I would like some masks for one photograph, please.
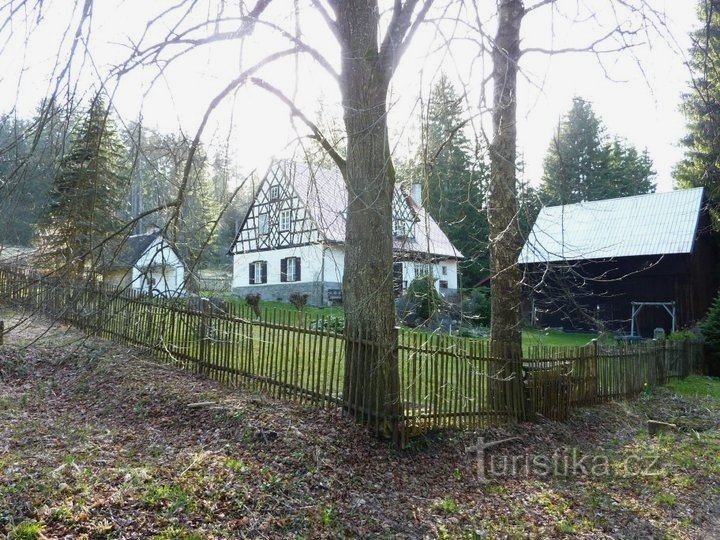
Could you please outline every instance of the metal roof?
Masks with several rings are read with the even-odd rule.
[[[294,187],[297,194],[302,200],[326,241],[344,243],[345,235],[347,200],[347,192],[343,178],[337,167],[332,169],[295,162],[277,162],[276,166],[283,167],[290,182]],[[463,258],[462,253],[456,249],[432,217],[410,197],[403,194],[415,213],[414,238],[393,239],[393,247],[396,252],[411,253],[420,253],[453,258]]]
[[[606,258],[691,253],[703,200],[703,188],[690,189],[542,208],[519,257],[519,264],[570,260],[602,259]]]

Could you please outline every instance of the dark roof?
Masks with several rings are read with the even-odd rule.
[[[111,269],[122,269],[132,267],[142,255],[158,237],[162,236],[160,232],[155,232],[147,234],[135,235],[128,237],[118,246],[104,250],[102,259],[106,268]]]

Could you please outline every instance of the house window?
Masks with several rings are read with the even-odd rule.
[[[270,187],[270,194],[269,196],[271,200],[275,200],[279,199],[280,195],[280,190],[279,186],[275,185]]]
[[[301,277],[301,259],[298,257],[290,257],[281,259],[281,273],[280,278],[281,282],[293,282],[300,281]]]
[[[447,275],[447,266],[443,265],[441,268],[442,275]]]
[[[447,289],[448,287],[448,281],[446,280],[440,280],[439,283],[439,288],[442,289]]]
[[[267,283],[267,261],[256,261],[249,264],[249,284],[262,284]]]
[[[259,214],[258,221],[258,230],[259,234],[263,235],[268,234],[269,230],[269,219],[267,213]]]
[[[431,269],[429,264],[423,263],[415,263],[414,266],[415,278],[420,277],[425,275],[429,275],[431,273]]]
[[[291,215],[291,210],[287,210],[281,210],[279,217],[279,231],[290,231]]]
[[[393,237],[401,239],[410,239],[414,237],[413,230],[413,223],[410,221],[402,219],[393,219]]]

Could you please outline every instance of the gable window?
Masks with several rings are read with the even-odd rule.
[[[291,210],[287,209],[280,212],[279,219],[279,231],[289,231],[291,222]]]
[[[441,267],[442,275],[447,275],[448,271],[448,270],[447,266],[444,265]]]
[[[414,238],[414,229],[413,224],[411,221],[403,219],[393,219],[393,237],[400,239],[410,239]]]
[[[270,192],[269,197],[271,200],[275,200],[279,199],[280,195],[280,190],[279,186],[275,185],[270,187]]]
[[[258,216],[258,233],[262,235],[268,234],[269,230],[269,219],[267,213],[263,213]]]
[[[301,277],[301,259],[298,257],[290,257],[281,259],[281,269],[280,282],[293,282],[300,281]]]
[[[249,284],[262,284],[267,283],[267,261],[256,261],[249,264]]]

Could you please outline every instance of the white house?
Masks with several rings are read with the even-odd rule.
[[[185,292],[185,267],[174,247],[164,237],[160,231],[156,230],[148,233],[130,236],[117,248],[107,254],[103,277],[103,282],[119,287],[127,287],[145,294],[164,297],[183,296]]]
[[[344,249],[347,194],[342,176],[337,169],[327,169],[289,161],[280,161],[273,164],[259,184],[252,204],[243,221],[230,251],[233,256],[233,292],[241,296],[258,292],[264,299],[285,301],[292,292],[308,294],[311,305],[327,305],[341,300],[341,287],[344,268]],[[396,295],[400,294],[415,277],[428,274],[433,275],[438,292],[451,295],[458,289],[458,261],[463,257],[422,206],[400,188],[396,188],[393,204],[393,226],[395,259],[393,273]]]

